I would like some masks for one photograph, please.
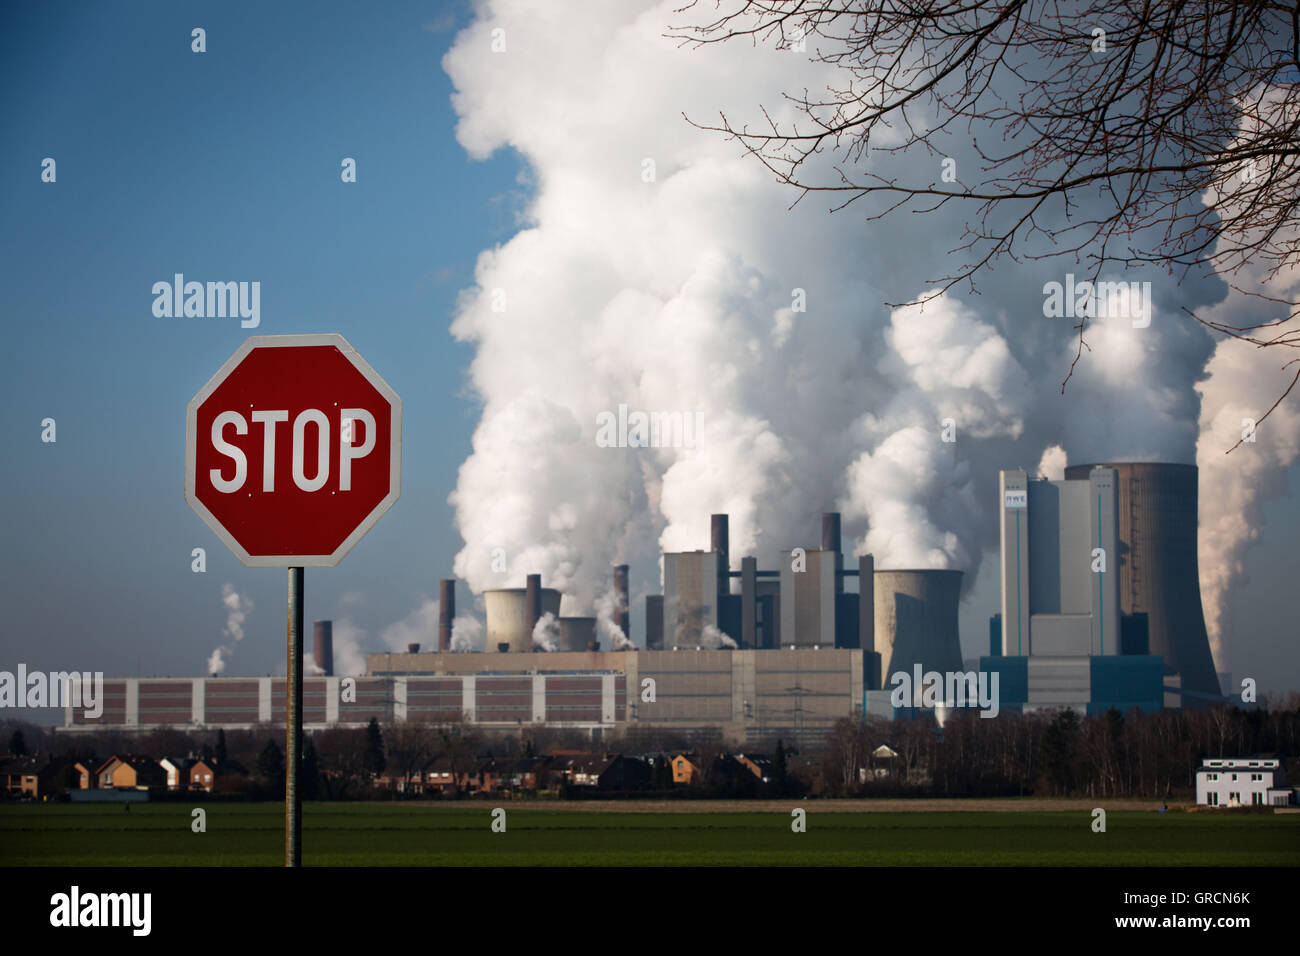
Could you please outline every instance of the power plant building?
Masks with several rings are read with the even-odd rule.
[[[1150,711],[1182,703],[1178,658],[1167,657],[1170,648],[1196,650],[1196,624],[1204,636],[1196,571],[1195,467],[1187,465],[1077,465],[1066,469],[1064,480],[1030,479],[1022,469],[1000,472],[1001,558],[1001,612],[991,624],[993,654],[981,660],[981,670],[998,670],[1005,707],[1032,709],[1067,707],[1093,712],[1134,707]],[[1172,618],[1188,631],[1176,635],[1151,629],[1157,617],[1163,626]],[[1217,678],[1210,664],[1197,679],[1217,691]],[[1178,587],[1162,587],[1171,575]]]
[[[645,726],[689,733],[715,727],[745,746],[767,745],[774,736],[808,746],[822,742],[837,719],[868,714],[898,715],[890,702],[891,675],[964,672],[958,629],[961,570],[878,568],[868,553],[846,568],[837,513],[823,514],[820,547],[782,551],[780,568],[763,570],[754,556],[740,556],[733,571],[727,515],[712,515],[710,549],[663,555],[663,595],[645,595],[646,649],[628,648],[617,635],[629,636],[628,567],[613,567],[613,618],[560,616],[561,594],[530,573],[523,587],[484,590],[485,638],[481,652],[451,651],[456,581],[441,580],[438,630],[428,638],[435,650],[367,655],[365,676],[335,675],[330,622],[316,622],[313,652],[319,672],[304,678],[304,725],[310,730],[388,720],[465,721],[491,729],[536,725],[589,730],[593,736]],[[990,622],[990,653],[979,660],[979,670],[999,675],[1000,710],[1157,708],[1220,698],[1201,610],[1196,554],[1196,468],[1180,464],[1073,465],[1060,482],[1031,478],[1023,469],[1000,472],[1001,575],[1000,612]],[[249,727],[284,721],[284,678],[213,677],[106,679],[99,718],[69,705],[62,730]],[[617,648],[599,649],[603,626]]]
[[[1159,463],[1107,463],[1117,474],[1119,542],[1119,597],[1121,614],[1134,622],[1134,641],[1147,645],[1144,652],[1161,657],[1167,684],[1178,692],[1184,705],[1219,701],[1221,696],[1203,614],[1198,563],[1198,470],[1195,465]],[[1065,479],[1081,478],[1096,465],[1067,466]]]

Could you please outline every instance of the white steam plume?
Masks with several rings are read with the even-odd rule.
[[[223,634],[227,640],[212,651],[207,661],[207,673],[216,676],[224,672],[228,658],[245,635],[244,624],[253,607],[253,602],[246,595],[242,594],[230,583],[224,583],[222,589],[222,603],[227,613]]]
[[[1211,348],[1203,330],[1177,313],[1205,290],[1150,271],[1126,277],[1153,281],[1151,326],[1111,319],[1089,322],[1089,346],[1063,398],[1059,386],[1076,348],[1074,319],[1044,317],[1043,284],[1065,278],[1061,263],[1023,262],[987,275],[977,296],[943,295],[920,307],[889,309],[880,303],[925,290],[944,269],[934,251],[957,243],[965,216],[945,208],[926,215],[911,233],[800,203],[733,143],[685,123],[767,103],[779,124],[800,117],[779,94],[843,82],[836,68],[742,43],[688,49],[664,38],[678,0],[593,5],[582,17],[582,56],[554,57],[573,41],[574,15],[559,5],[486,0],[443,61],[454,83],[459,141],[475,159],[512,147],[526,160],[536,186],[517,236],[478,257],[474,287],[463,294],[451,332],[476,348],[468,377],[483,410],[451,501],[464,543],[454,567],[474,591],[521,585],[531,571],[565,594],[564,614],[585,614],[592,605],[613,647],[627,640],[602,602],[613,563],[631,564],[634,593],[659,584],[648,577],[661,552],[707,547],[710,512],[729,513],[732,555],[754,554],[770,568],[783,548],[816,542],[817,515],[837,503],[854,550],[875,552],[877,567],[958,568],[970,586],[981,559],[997,547],[996,472],[1036,461],[1054,444],[1075,460],[1192,460],[1199,402],[1192,386]],[[597,444],[597,417],[628,410],[700,414],[704,428],[692,447],[612,448]],[[958,165],[980,163],[972,146],[953,141]],[[496,27],[511,37],[507,54],[488,53]],[[879,155],[871,170],[887,177],[899,160]],[[497,547],[507,556],[505,572],[492,570]]]
[[[1288,494],[1287,469],[1300,457],[1300,406],[1295,391],[1264,419],[1265,414],[1296,376],[1288,354],[1279,355],[1276,362],[1262,361],[1282,350],[1276,347],[1262,352],[1251,343],[1221,338],[1207,366],[1207,377],[1196,386],[1202,398],[1197,459],[1199,470],[1198,558],[1205,618],[1217,671],[1231,670],[1223,633],[1236,587],[1243,583],[1243,555],[1258,537],[1263,520],[1262,503]],[[1233,287],[1222,302],[1199,313],[1209,321],[1239,327],[1276,322],[1274,326],[1249,333],[1262,338],[1295,337],[1298,325],[1285,303],[1300,300],[1300,269],[1274,267],[1269,251],[1296,249],[1300,228],[1292,220],[1267,239],[1257,230],[1240,230],[1221,237],[1215,249],[1221,267],[1227,268],[1226,251],[1232,244],[1258,244],[1255,255],[1230,275]],[[1252,189],[1270,189],[1274,171],[1268,163],[1294,163],[1294,158],[1256,159],[1250,177],[1231,171],[1203,199],[1229,221]],[[1242,129],[1258,124],[1292,125],[1293,118],[1281,115],[1281,96],[1257,89],[1239,100],[1243,112]],[[1258,289],[1263,295],[1247,295],[1237,289]]]
[[[708,649],[715,649],[726,648],[735,649],[739,646],[730,636],[711,624],[706,624],[703,629],[703,648]]]
[[[1064,449],[1059,445],[1052,445],[1044,451],[1036,470],[1037,475],[1041,476],[1053,481],[1064,480],[1065,470],[1068,464],[1068,458]]]
[[[619,614],[626,609],[619,606],[621,602],[614,589],[611,587],[598,595],[594,603],[598,638],[605,638],[611,650],[618,651],[631,649],[635,647],[629,635],[625,634],[619,623]]]
[[[397,652],[404,652],[410,644],[419,644],[424,651],[430,649],[436,641],[438,616],[438,601],[423,596],[420,604],[403,620],[387,626],[380,634],[380,640],[386,650]]]
[[[459,615],[452,622],[451,651],[466,652],[482,649],[484,631],[482,623],[475,617],[468,615]]]
[[[532,635],[532,642],[534,646],[539,647],[545,652],[554,652],[558,650],[558,623],[555,615],[547,610],[536,623]]]

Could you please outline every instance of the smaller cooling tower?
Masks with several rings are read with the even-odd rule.
[[[484,593],[487,627],[486,647],[489,652],[498,651],[503,643],[508,651],[516,653],[529,653],[533,650],[532,631],[528,626],[530,618],[525,588],[490,589]],[[538,617],[548,612],[558,618],[561,596],[558,590],[547,588],[539,588],[540,610]]]
[[[596,630],[597,624],[597,619],[593,617],[560,617],[558,621],[558,632],[557,645],[559,651],[585,651],[589,644],[597,640]]]
[[[962,572],[953,570],[876,570],[874,574],[874,650],[881,655],[882,689],[890,689],[890,675],[902,671],[912,675],[914,666],[919,663],[923,671],[956,672],[963,670],[959,637],[958,614]]]

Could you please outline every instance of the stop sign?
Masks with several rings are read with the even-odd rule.
[[[339,334],[257,336],[249,338],[197,394],[187,407],[186,500],[247,567],[335,566],[400,495],[401,405],[399,397]]]

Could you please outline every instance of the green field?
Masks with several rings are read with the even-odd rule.
[[[1088,811],[896,812],[819,812],[816,801],[806,801],[807,833],[792,833],[788,806],[751,812],[630,813],[607,809],[518,809],[507,803],[507,832],[491,832],[491,804],[427,805],[309,804],[304,807],[303,861],[306,865],[369,866],[964,865],[1017,866],[1300,866],[1300,815],[1114,811],[1107,815],[1107,833],[1093,833]],[[0,805],[0,865],[11,866],[279,866],[283,859],[283,807],[279,804],[208,804],[206,833],[191,832],[191,805],[172,803],[135,804],[128,815],[119,805]]]

